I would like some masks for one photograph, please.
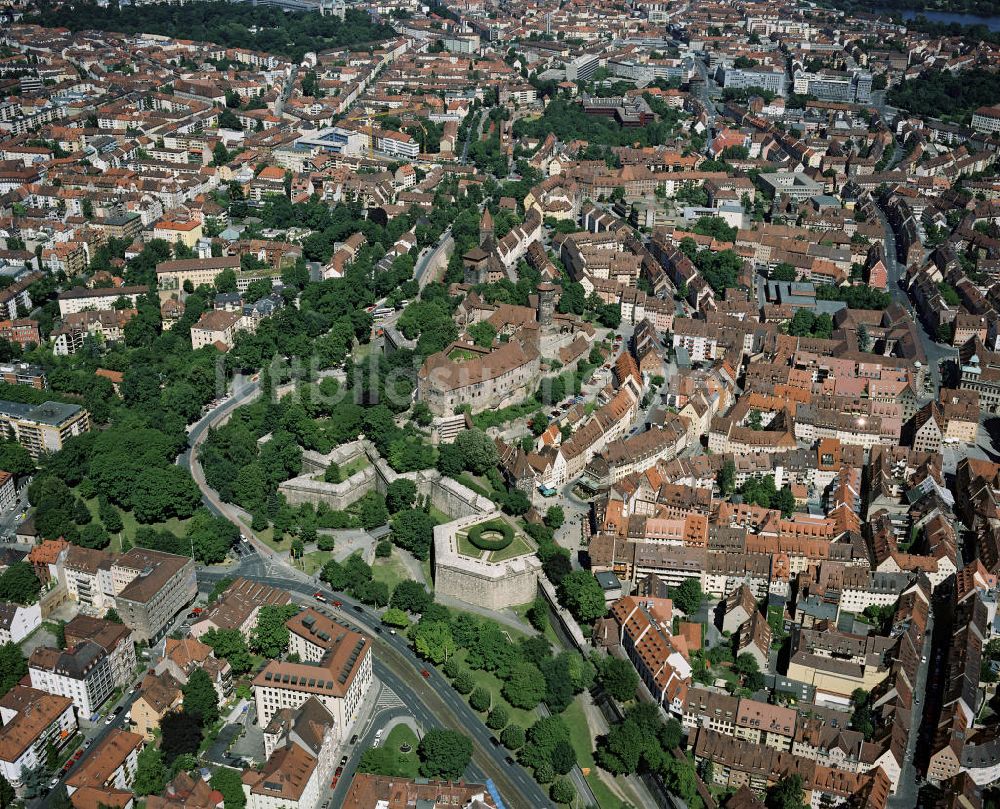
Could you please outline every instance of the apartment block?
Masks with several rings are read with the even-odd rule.
[[[4,725],[0,729],[0,773],[14,787],[20,786],[23,772],[33,770],[46,762],[49,742],[61,750],[78,730],[73,701],[65,696],[52,694],[22,685],[17,685],[0,699],[0,719]]]
[[[28,660],[28,669],[32,687],[40,690],[70,698],[82,716],[88,717],[95,713],[110,696],[115,687],[115,683],[110,656],[102,647],[90,641],[85,641],[63,651],[48,647],[36,648]]]
[[[68,438],[87,432],[90,428],[89,412],[77,405],[54,402],[46,402],[40,405],[33,405],[0,400],[0,431],[4,438],[18,441],[35,459],[41,455],[58,452]]]

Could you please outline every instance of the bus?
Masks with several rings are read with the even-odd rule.
[[[378,321],[383,319],[387,317],[395,311],[392,307],[380,307],[376,308],[372,314],[374,320]]]

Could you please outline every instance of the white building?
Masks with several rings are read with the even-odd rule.
[[[18,643],[41,625],[41,611],[38,603],[25,606],[11,603],[0,603],[0,644],[11,643]]]
[[[95,713],[111,694],[115,686],[114,676],[110,657],[104,649],[95,643],[87,641],[67,651],[46,647],[36,648],[29,660],[29,673],[32,687],[40,690],[70,698],[82,716],[88,717]]]
[[[14,786],[20,786],[22,771],[33,770],[46,761],[46,748],[50,741],[60,750],[77,731],[77,724],[72,699],[18,685],[0,699],[0,719],[4,725],[0,729],[0,773]]]
[[[368,638],[331,620],[314,609],[307,609],[288,620],[286,624],[290,631],[289,653],[298,655],[301,663],[270,661],[254,680],[254,694],[260,724],[265,728],[277,712],[283,708],[296,709],[311,697],[316,697],[335,719],[340,737],[357,716],[362,700],[373,682],[371,644]]]

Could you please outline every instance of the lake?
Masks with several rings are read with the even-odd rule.
[[[978,25],[983,25],[992,31],[1000,31],[1000,17],[985,17],[972,14],[927,10],[903,9],[882,6],[874,8],[874,13],[899,14],[905,21],[921,16],[932,22],[947,24],[954,23],[967,26]]]

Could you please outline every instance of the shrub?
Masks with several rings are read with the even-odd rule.
[[[514,532],[510,525],[499,519],[496,519],[474,526],[469,530],[468,539],[475,547],[485,551],[499,551],[509,546],[513,542]],[[500,533],[501,537],[487,537],[482,535],[486,533]]]

